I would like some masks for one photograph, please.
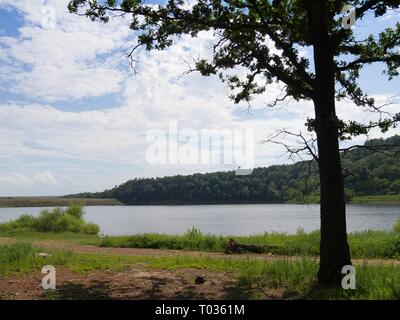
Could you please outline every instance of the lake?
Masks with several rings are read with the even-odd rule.
[[[209,205],[175,206],[94,206],[85,208],[86,213],[85,220],[99,224],[102,233],[108,235],[125,235],[152,232],[170,234],[182,234],[188,229],[195,227],[206,233],[221,235],[246,235],[263,233],[269,231],[295,233],[299,227],[308,232],[319,228],[319,205],[254,204],[249,205]],[[367,204],[363,205],[347,205],[347,219],[348,231],[360,231],[368,229],[381,230],[391,230],[396,220],[400,219],[400,205]],[[12,221],[25,213],[36,215],[44,208],[0,208],[0,222]]]

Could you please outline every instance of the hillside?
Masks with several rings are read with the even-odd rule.
[[[100,193],[85,193],[69,196],[85,198],[114,198],[126,204],[135,205],[162,204],[191,204],[270,203],[291,203],[314,202],[318,200],[319,189],[318,184],[317,166],[313,164],[309,175],[308,162],[300,162],[290,165],[276,165],[264,168],[257,168],[250,176],[236,176],[234,172],[220,172],[182,176],[181,175],[159,178],[133,179],[114,188]],[[365,148],[355,148],[341,154],[346,176],[345,183],[347,200],[362,196],[377,196],[400,195],[400,162],[397,156],[389,156],[383,152],[375,152]],[[364,146],[386,145],[393,144],[400,145],[400,136],[396,135],[385,140],[381,139],[374,139],[366,142]]]

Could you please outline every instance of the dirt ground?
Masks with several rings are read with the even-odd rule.
[[[82,299],[86,300],[111,299],[195,299],[247,299],[253,297],[257,292],[257,297],[263,299],[275,299],[282,298],[285,289],[271,290],[264,292],[250,288],[244,288],[239,286],[236,279],[230,274],[200,269],[181,269],[172,271],[163,269],[147,268],[139,263],[124,271],[95,271],[87,275],[74,272],[66,268],[57,268],[56,280],[58,285],[54,292],[47,292],[42,289],[41,284],[43,276],[40,272],[10,276],[6,278],[0,278],[0,300],[25,300],[46,299],[77,300]],[[227,257],[218,253],[208,253],[171,250],[116,248],[104,248],[88,245],[80,245],[65,241],[50,241],[33,241],[33,245],[45,249],[67,249],[80,253],[96,253],[126,256],[170,256],[185,255],[198,256],[211,255],[217,257]],[[0,238],[0,244],[13,243],[15,239],[7,238]],[[196,277],[203,277],[204,283],[199,284],[195,283]]]
[[[73,272],[64,268],[57,269],[57,287],[55,291],[45,292],[40,285],[43,276],[39,272],[35,273],[10,277],[6,279],[0,279],[0,300],[34,300],[39,299],[86,300],[116,299],[120,300],[131,299],[161,299],[165,300],[176,299],[244,299],[253,297],[256,291],[252,289],[239,287],[236,280],[228,274],[194,269],[183,269],[172,271],[159,269],[135,268],[121,272],[109,271],[98,271],[85,275]],[[258,298],[265,299],[279,299],[283,297],[285,291],[284,288],[258,293]],[[203,277],[205,282],[201,284],[195,284],[195,279],[199,276]]]

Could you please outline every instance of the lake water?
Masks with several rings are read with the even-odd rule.
[[[152,232],[170,234],[182,234],[188,229],[195,227],[206,233],[221,235],[246,235],[262,233],[268,231],[295,233],[298,228],[303,228],[306,232],[319,229],[319,205],[313,205],[253,204],[251,205],[204,205],[182,206],[98,206],[85,208],[87,221],[99,224],[102,233],[108,235],[125,235]],[[380,230],[390,230],[400,217],[400,205],[347,205],[347,223],[349,232],[369,229]],[[12,221],[25,213],[36,215],[44,208],[0,208],[0,222]]]

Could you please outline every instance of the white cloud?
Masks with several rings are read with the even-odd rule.
[[[48,171],[43,172],[38,172],[32,175],[33,176],[28,176],[22,173],[16,172],[6,175],[0,175],[0,183],[6,183],[18,185],[38,184],[51,185],[59,185],[60,183],[53,173]]]
[[[7,77],[1,77],[0,81],[7,84],[12,92],[50,102],[59,100],[76,99],[99,96],[120,91],[127,71],[117,67],[124,56],[124,49],[131,39],[131,34],[127,25],[128,19],[124,22],[112,22],[107,25],[91,22],[67,12],[67,0],[39,1],[0,1],[0,6],[11,6],[23,12],[25,20],[24,26],[20,30],[19,38],[0,37],[0,60],[3,65],[2,69],[7,72]],[[56,24],[54,29],[43,28],[42,22],[44,18],[42,10],[46,3],[56,11],[55,20]]]
[[[60,182],[58,180],[51,172],[45,171],[47,172],[36,173],[32,178],[32,182],[36,183],[52,185],[59,185]]]
[[[7,175],[0,176],[0,183],[11,184],[29,184],[30,181],[29,180],[26,176],[20,173],[15,172]]]

